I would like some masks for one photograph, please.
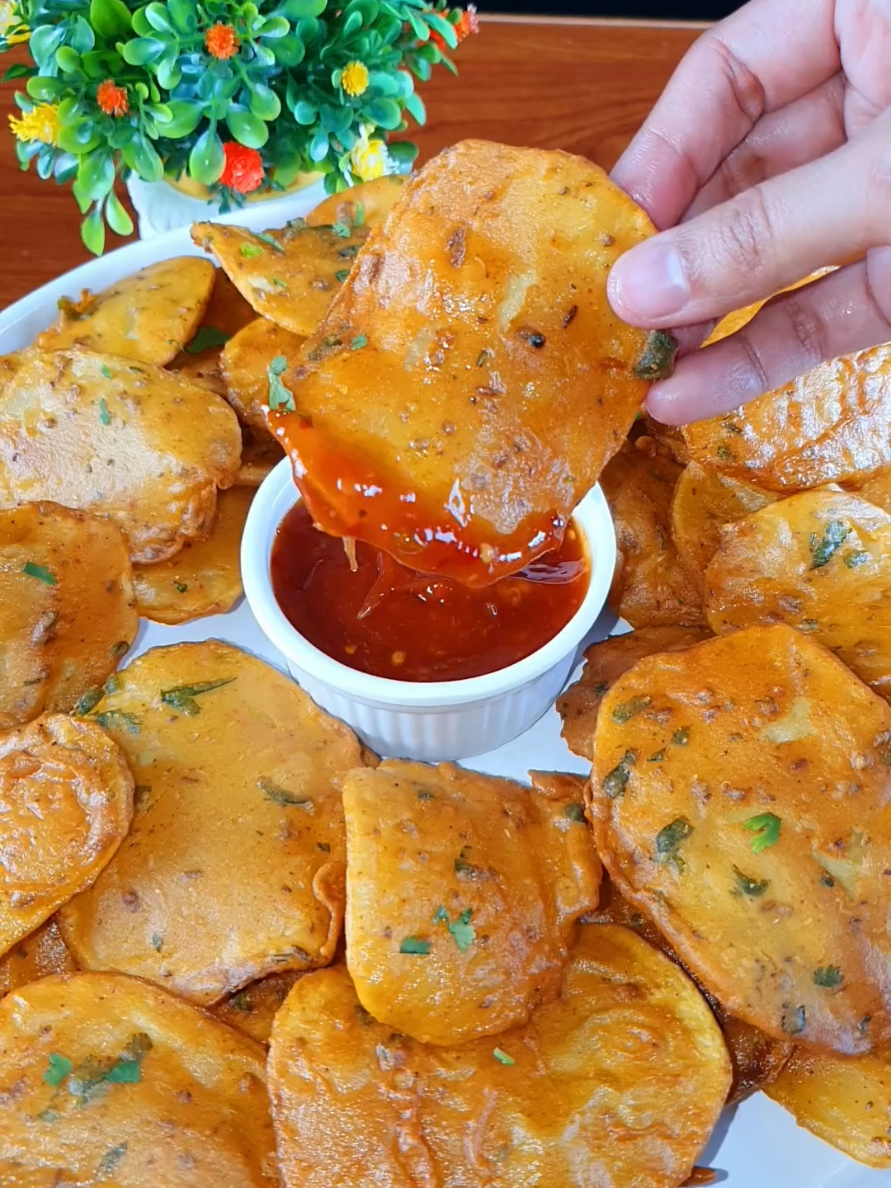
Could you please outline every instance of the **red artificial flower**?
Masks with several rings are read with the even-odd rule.
[[[238,52],[239,40],[233,27],[229,24],[217,23],[207,29],[205,35],[205,47],[210,55],[220,60],[225,60],[231,58]]]
[[[265,173],[261,155],[257,150],[246,147],[236,142],[228,142],[224,144],[225,164],[220,180],[220,184],[242,194],[252,193],[262,184]]]
[[[126,88],[117,85],[114,81],[109,79],[99,84],[97,91],[97,102],[100,108],[105,114],[118,117],[128,114],[129,110],[129,103]]]

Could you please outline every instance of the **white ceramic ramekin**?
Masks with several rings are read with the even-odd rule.
[[[574,521],[584,535],[590,562],[590,584],[580,608],[566,626],[543,647],[517,663],[487,675],[448,682],[415,683],[376,677],[342,665],[311,644],[290,624],[277,603],[271,583],[270,558],[276,530],[286,513],[300,498],[292,477],[290,462],[285,458],[265,480],[253,501],[243,535],[241,559],[245,594],[260,627],[283,655],[294,678],[321,707],[350,725],[368,746],[383,756],[435,761],[462,759],[489,752],[523,734],[553,703],[574,666],[577,648],[603,608],[613,576],[616,552],[614,529],[607,504],[599,486],[592,490],[575,511]]]

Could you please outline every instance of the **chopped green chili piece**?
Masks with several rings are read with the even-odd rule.
[[[515,1062],[514,1058],[509,1055],[500,1048],[496,1047],[493,1051],[493,1056],[500,1064],[507,1066],[513,1066]]]
[[[57,585],[57,580],[54,574],[48,569],[31,561],[27,561],[23,566],[21,572],[26,575],[35,578],[48,585],[53,586]]]
[[[101,398],[98,404],[99,416],[100,422],[104,425],[109,425],[111,421],[111,417],[106,400]]]
[[[300,796],[264,778],[260,778],[257,783],[268,799],[280,804],[297,807],[311,813],[314,807],[312,799]]]
[[[428,955],[431,947],[431,943],[413,936],[408,936],[403,939],[400,945],[400,953],[412,955]]]

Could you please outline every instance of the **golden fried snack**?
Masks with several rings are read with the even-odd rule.
[[[696,582],[681,561],[670,533],[670,508],[674,490],[682,472],[678,464],[665,457],[650,457],[638,450],[625,448],[611,460],[601,475],[601,485],[613,515],[619,558],[617,578],[610,593],[610,607],[635,628],[676,626],[697,627],[704,624],[702,601]]]
[[[618,1188],[675,1188],[686,1180],[722,1109],[730,1079],[728,1056],[711,1011],[682,971],[626,928],[584,927],[571,953],[558,1001],[537,1009],[525,1025],[454,1048],[430,1049],[372,1020],[360,1005],[345,968],[335,967],[302,978],[273,1023],[269,1072],[281,1171],[286,1188],[349,1188],[367,1182],[370,1167],[380,1183],[402,1188],[418,1184],[479,1184],[500,1188],[561,1188],[578,1183],[582,1167],[590,1180]]]
[[[227,399],[243,423],[265,438],[269,433],[265,412],[269,406],[270,380],[269,369],[274,360],[284,360],[282,367],[296,358],[305,338],[284,329],[266,318],[255,318],[251,323],[235,335],[226,345],[222,352],[220,365],[227,391]]]
[[[646,911],[683,960],[729,1012],[777,1038],[848,1054],[867,1052],[891,1036],[891,940],[887,928],[887,870],[891,869],[891,709],[829,652],[790,627],[747,628],[677,653],[645,658],[616,683],[603,700],[597,720],[590,803],[599,854],[623,895]]]
[[[456,767],[393,760],[347,773],[342,782],[347,831],[347,963],[361,1003],[374,1017],[422,1042],[447,1045],[495,1034],[527,1018],[534,1007],[557,996],[577,917],[596,906],[601,872],[580,800],[543,788],[538,794],[521,785]]]
[[[0,508],[48,500],[112,519],[127,536],[132,561],[153,562],[172,556],[186,540],[205,536],[214,520],[217,488],[232,485],[240,463],[241,439],[236,416],[221,398],[160,368],[84,351],[48,353],[28,350],[20,355],[18,370],[0,392]]]
[[[37,336],[35,347],[51,352],[79,348],[162,367],[173,360],[195,332],[210,301],[215,271],[208,261],[195,257],[181,257],[152,264],[95,295],[86,290],[79,301],[64,299],[60,304],[60,318],[57,324]]]
[[[126,835],[133,812],[134,783],[122,752],[98,725],[57,714],[48,714],[26,725],[0,734],[0,956],[49,918],[58,907],[95,881]]]
[[[830,482],[855,481],[891,461],[891,345],[883,345],[822,364],[776,391],[761,396],[734,412],[686,426],[684,432],[693,460],[773,491],[799,490]]]
[[[891,514],[891,464],[874,472],[860,481],[844,485],[846,489]]]
[[[81,968],[116,969],[148,978],[196,1002],[211,1003],[266,974],[326,964],[334,954],[343,917],[345,844],[342,802],[333,779],[361,761],[359,743],[348,728],[320,711],[292,680],[252,656],[226,644],[212,641],[153,649],[121,671],[92,714],[121,745],[133,769],[137,786],[136,814],[129,835],[95,887],[66,906],[60,916],[64,936]]]
[[[227,997],[210,1009],[211,1013],[221,1021],[233,1027],[260,1043],[268,1043],[274,1019],[297,980],[304,975],[293,972],[273,974],[255,982]]]
[[[193,357],[187,354],[170,365],[170,369],[189,383],[202,385],[223,399],[227,399],[227,388],[221,369],[221,347],[216,347],[201,351]]]
[[[598,908],[585,916],[585,923],[621,925],[634,931],[684,969],[706,999],[722,1031],[731,1061],[732,1082],[728,1096],[728,1105],[741,1101],[775,1081],[791,1055],[794,1045],[789,1041],[782,1041],[769,1036],[747,1023],[728,1015],[719,1002],[695,977],[650,919],[621,895],[609,875],[604,874]]]
[[[240,548],[244,525],[255,492],[249,487],[237,486],[220,493],[213,527],[206,541],[189,542],[172,558],[151,566],[135,566],[134,581],[139,611],[145,618],[167,624],[176,624],[230,610],[243,594],[240,564]]]
[[[192,225],[192,240],[214,256],[241,294],[257,313],[295,334],[306,337],[313,333],[324,318],[332,299],[341,287],[368,233],[368,227],[327,226],[309,227],[299,219],[283,229],[256,233],[240,227],[210,223],[197,223]]]
[[[171,369],[193,382],[199,382],[226,399],[227,392],[220,366],[221,351],[224,344],[255,318],[255,313],[222,270],[216,268],[213,289],[209,305],[192,340],[170,365]]]
[[[0,960],[0,997],[11,991],[52,974],[67,974],[76,972],[77,967],[65,944],[55,917],[51,917],[33,932],[16,943]]]
[[[777,1081],[766,1090],[769,1096],[793,1114],[798,1124],[852,1158],[875,1168],[891,1170],[891,1046],[886,1046],[874,1054],[860,1057],[841,1057],[797,1049]]]
[[[132,572],[125,541],[119,529],[108,521],[50,503],[36,503],[0,512],[0,729],[24,723],[47,711],[70,711],[88,689],[104,682],[134,641],[138,627]]]
[[[682,563],[704,593],[705,570],[720,545],[722,527],[745,517],[776,500],[775,494],[695,462],[687,466],[678,479],[671,502],[670,519],[672,539]]]
[[[402,193],[406,179],[398,175],[387,175],[329,196],[306,217],[307,226],[329,226],[339,223],[348,227],[364,226],[370,230],[382,225],[393,206]]]
[[[50,977],[10,993],[0,1003],[0,1183],[9,1184],[4,1168],[14,1166],[13,1176],[36,1175],[46,1169],[64,1169],[68,1174],[60,1183],[135,1188],[277,1188],[274,1136],[266,1098],[264,1049],[194,1007],[142,981],[115,973],[84,973]],[[13,1184],[39,1182],[12,1178]]]
[[[265,429],[262,436],[245,425],[242,430],[243,442],[241,464],[236,481],[237,486],[257,488],[285,455],[279,443]]]
[[[705,628],[685,627],[654,627],[614,636],[593,644],[585,651],[585,665],[581,677],[557,699],[556,707],[563,721],[562,735],[571,751],[587,759],[593,758],[594,730],[600,705],[613,683],[642,658],[656,653],[682,650],[708,638],[710,634]]]
[[[891,515],[855,496],[826,489],[794,495],[724,529],[719,549],[708,568],[706,609],[709,622],[716,635],[746,626],[784,622],[807,633],[842,659],[862,680],[887,699],[891,699]]]
[[[631,328],[614,316],[606,297],[606,275],[618,255],[653,232],[649,218],[593,164],[568,154],[466,141],[440,154],[408,182],[382,229],[374,232],[323,322],[278,382],[269,419],[292,454],[298,482],[318,524],[334,535],[354,537],[379,547],[413,568],[450,574],[467,585],[486,585],[559,543],[571,513],[624,440],[651,380],[671,370],[675,345],[670,336]]]
[[[732,312],[719,321],[711,333],[703,342],[702,347],[711,345],[735,333],[749,323],[771,298],[767,298],[742,309]],[[805,278],[779,291],[785,293],[808,285],[835,270],[833,265],[819,269]]]
[[[642,416],[638,417],[635,427],[642,430],[645,437],[650,438],[655,442],[656,451],[662,455],[669,457],[682,465],[689,463],[689,451],[681,428],[677,427],[664,425],[654,420],[648,413],[644,412]]]

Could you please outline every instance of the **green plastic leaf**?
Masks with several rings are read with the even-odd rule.
[[[266,144],[269,135],[266,123],[253,113],[242,109],[231,109],[228,114],[226,120],[227,125],[234,138],[243,145],[249,148],[258,149]]]
[[[215,127],[211,126],[197,140],[189,156],[189,175],[203,185],[210,185],[219,180],[224,168],[225,159],[222,141],[216,132]]]
[[[292,20],[297,20],[320,16],[325,10],[327,6],[327,0],[285,0],[280,10],[284,16]]]
[[[123,147],[122,152],[126,165],[142,179],[149,182],[159,181],[163,178],[164,168],[161,158],[145,136],[138,134],[128,144]]]
[[[133,233],[134,227],[132,219],[113,191],[108,196],[105,213],[108,224],[115,233],[121,236],[127,236]]]
[[[299,37],[290,33],[276,41],[273,47],[274,56],[279,64],[288,67],[292,67],[301,63],[305,56],[305,47]]]
[[[103,79],[117,76],[124,66],[123,60],[117,52],[106,50],[92,50],[82,56],[82,68],[90,79]]]
[[[97,207],[81,224],[81,237],[84,244],[93,255],[100,256],[104,252],[105,244],[105,226],[100,211]]]
[[[94,153],[82,158],[78,172],[78,185],[79,191],[88,201],[99,203],[112,188],[115,174],[113,161],[110,155],[106,153]]]
[[[202,118],[202,108],[198,103],[188,100],[172,100],[166,105],[171,113],[171,120],[164,124],[162,129],[164,137],[170,139],[179,139],[189,135],[196,129]]]
[[[423,19],[409,8],[405,14],[408,22],[416,36],[420,41],[425,42],[429,40],[430,34],[430,29]]]
[[[278,39],[284,36],[290,32],[290,24],[284,17],[278,16],[272,16],[265,20],[261,25],[258,33],[259,37]]]
[[[427,22],[430,28],[441,36],[450,49],[456,49],[458,44],[458,39],[456,31],[452,24],[441,16],[428,10],[424,15]]]
[[[79,157],[91,152],[100,145],[102,139],[94,123],[89,120],[85,120],[68,127],[61,127],[57,137],[57,145],[64,151]]]
[[[423,125],[426,121],[426,109],[422,99],[418,94],[413,93],[405,99],[405,107],[414,118],[418,124]]]
[[[96,39],[94,31],[82,16],[78,16],[70,26],[67,38],[68,45],[80,55],[90,51],[94,48]]]
[[[392,142],[388,146],[388,151],[391,158],[400,163],[413,163],[417,158],[419,151],[416,145],[407,141]]]
[[[309,102],[301,100],[296,103],[293,109],[294,117],[298,124],[309,126],[315,122],[318,113],[316,107]]]
[[[197,12],[195,3],[191,0],[167,0],[167,8],[174,24],[178,31],[183,34],[194,33],[197,28]]]
[[[420,81],[425,82],[430,80],[432,73],[432,68],[430,63],[420,58],[416,58],[410,62],[410,68],[412,72]]]
[[[56,78],[34,76],[28,79],[25,89],[28,95],[37,102],[52,102],[61,96],[67,87],[67,84]]]
[[[33,58],[41,69],[51,66],[51,59],[63,42],[65,34],[65,27],[61,25],[56,26],[42,25],[32,32],[29,42],[29,48]]]
[[[31,78],[35,72],[35,68],[27,66],[23,63],[15,63],[9,67],[4,73],[0,82],[6,82],[24,78]]]
[[[157,77],[160,84],[165,90],[169,92],[173,90],[178,86],[182,79],[182,72],[175,57],[167,57],[157,66]]]
[[[156,38],[150,37],[141,37],[124,44],[122,52],[125,61],[130,65],[141,66],[160,58],[166,48],[165,44]]]
[[[110,41],[123,37],[130,32],[133,22],[131,14],[126,5],[120,0],[91,0],[89,8],[89,21],[94,30],[103,38]]]
[[[165,5],[155,2],[148,4],[145,10],[145,15],[148,22],[154,30],[161,32],[176,34],[176,29],[174,23]]]
[[[329,148],[329,141],[328,134],[322,129],[318,129],[314,135],[310,143],[309,152],[310,158],[315,162],[320,162],[327,156]]]
[[[398,104],[394,100],[383,97],[371,99],[364,110],[368,117],[376,126],[389,130],[395,129],[401,121],[401,112]]]
[[[359,11],[354,10],[347,15],[343,23],[341,36],[348,37],[363,27],[363,14]]]
[[[250,108],[254,115],[268,122],[274,121],[281,114],[281,103],[275,92],[265,84],[261,83],[250,86]]]
[[[73,49],[69,46],[61,46],[56,54],[56,64],[63,73],[71,75],[81,73],[82,71],[82,63],[81,56]]]

